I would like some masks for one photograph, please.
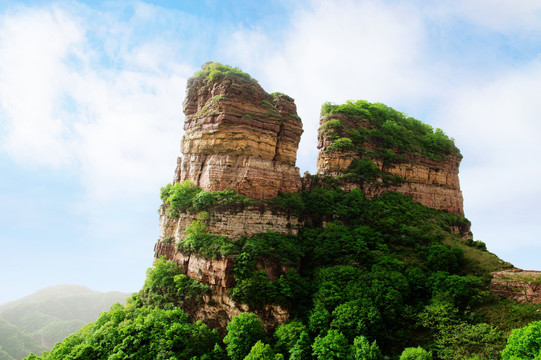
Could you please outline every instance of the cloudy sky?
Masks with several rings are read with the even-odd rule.
[[[521,268],[541,270],[540,250],[541,176],[541,2],[534,0],[385,1],[381,0],[284,0],[71,1],[0,1],[0,273],[0,304],[47,286],[64,283],[82,284],[97,290],[138,291],[153,257],[153,246],[158,236],[159,188],[172,180],[182,134],[182,104],[186,80],[206,61],[213,60],[240,67],[255,77],[268,92],[281,91],[295,98],[305,130],[296,162],[302,171],[314,172],[317,152],[315,147],[319,108],[324,101],[340,103],[352,98],[384,103],[443,130],[456,141],[464,156],[460,172],[466,215],[473,223],[474,238],[485,241],[491,251]]]

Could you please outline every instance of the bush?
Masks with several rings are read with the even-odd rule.
[[[333,141],[333,143],[328,147],[327,147],[325,151],[330,152],[339,151],[350,150],[354,150],[355,148],[354,144],[350,138],[342,137],[344,138],[339,138]]]
[[[421,347],[420,346],[416,348],[413,347],[405,348],[401,354],[399,360],[432,360],[432,354]]]
[[[313,350],[313,355],[319,360],[347,359],[351,352],[350,346],[345,336],[341,333],[336,330],[329,330],[327,334],[324,337],[320,336],[316,337],[312,346]]]
[[[265,340],[265,334],[263,328],[263,324],[259,318],[253,313],[242,313],[237,316],[235,316],[227,326],[227,333],[223,340],[226,345],[227,354],[231,357],[232,360],[243,360],[249,353],[254,345],[259,341]]]
[[[523,328],[513,330],[507,341],[505,349],[501,352],[502,360],[541,359],[541,321],[535,321]]]
[[[238,204],[247,205],[254,204],[253,200],[243,195],[236,193],[231,189],[211,192],[205,191],[190,181],[186,181],[181,183],[169,184],[161,188],[160,197],[168,207],[166,213],[170,217],[178,217],[180,213],[189,210],[201,212],[207,210],[214,206]]]
[[[243,360],[283,360],[284,358],[282,354],[275,354],[272,349],[271,346],[260,341],[258,341],[252,348],[250,352]]]
[[[196,72],[193,77],[196,78],[204,78],[204,80],[208,82],[213,81],[226,76],[233,77],[237,77],[255,82],[256,82],[249,74],[245,73],[238,67],[233,67],[228,65],[224,65],[218,62],[210,62],[212,63],[206,64],[205,68],[201,70]]]

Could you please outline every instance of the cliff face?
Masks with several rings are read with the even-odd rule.
[[[235,281],[232,271],[234,267],[234,256],[227,256],[216,259],[204,257],[196,253],[187,253],[179,249],[176,245],[182,239],[186,237],[185,229],[198,219],[198,214],[190,212],[181,213],[178,218],[170,218],[163,207],[160,210],[160,239],[155,246],[155,258],[165,257],[180,264],[183,274],[210,286],[211,292],[203,298],[203,304],[189,311],[191,316],[194,320],[201,320],[218,329],[223,331],[228,323],[233,317],[250,310],[248,306],[233,301],[229,295],[230,290],[235,286]],[[209,212],[208,219],[204,220],[206,227],[206,233],[220,235],[235,240],[243,236],[248,237],[271,230],[276,233],[296,235],[301,225],[297,218],[289,214],[254,206],[236,208]],[[285,322],[289,319],[289,312],[278,305],[266,305],[255,312],[264,320],[267,327],[271,328]],[[274,263],[260,258],[256,267],[266,272],[268,280],[276,280],[290,268],[283,268]]]
[[[298,192],[301,188],[299,169],[295,167],[297,149],[303,129],[293,99],[281,93],[267,94],[257,82],[248,75],[216,63],[206,63],[194,77],[188,80],[184,104],[185,122],[184,126],[185,134],[181,143],[182,157],[178,159],[174,182],[191,181],[206,191],[231,190],[254,199],[272,199],[280,193]],[[186,236],[186,229],[200,218],[199,214],[189,211],[181,212],[178,217],[168,217],[165,204],[160,210],[160,239],[155,247],[155,258],[164,257],[180,264],[184,274],[210,286],[211,292],[197,308],[190,310],[190,316],[195,320],[202,320],[216,328],[223,330],[232,317],[249,310],[247,305],[233,302],[229,291],[236,285],[233,274],[234,256],[221,256],[217,258],[209,258],[193,252],[189,253],[177,246]],[[206,233],[224,236],[233,240],[271,231],[275,233],[296,235],[302,223],[296,217],[264,205],[238,206],[233,205],[210,210],[203,221]],[[265,305],[256,311],[268,327],[275,326],[288,320],[289,312],[277,305]],[[288,270],[260,257],[256,266],[265,272],[269,280],[275,280]]]
[[[295,167],[296,153],[302,132],[302,124],[296,112],[296,107],[292,98],[282,94],[268,95],[254,79],[240,76],[223,76],[213,77],[205,74],[213,64],[205,64],[199,77],[194,77],[188,80],[184,109],[186,119],[184,127],[185,133],[181,146],[183,157],[179,159],[174,182],[190,180],[205,190],[212,191],[230,189],[255,199],[269,199],[277,196],[279,192],[295,192],[300,190],[301,183],[298,168]]]
[[[458,180],[459,152],[455,151],[438,161],[425,156],[401,154],[398,161],[366,154],[377,153],[379,144],[366,136],[360,147],[355,148],[351,140],[341,140],[346,146],[336,146],[337,138],[349,136],[350,131],[371,130],[375,125],[364,117],[336,115],[331,119],[336,131],[328,124],[329,116],[322,116],[321,124],[323,129],[319,134],[318,176],[300,178],[299,169],[295,167],[297,149],[303,129],[293,99],[283,94],[267,94],[255,80],[235,69],[211,63],[204,65],[201,71],[188,81],[184,109],[185,117],[185,134],[181,142],[182,158],[178,159],[174,182],[191,181],[204,190],[211,191],[231,189],[250,198],[263,200],[252,205],[217,207],[205,212],[204,220],[196,212],[182,211],[178,217],[169,217],[165,202],[160,211],[160,238],[155,247],[155,258],[164,257],[180,264],[184,274],[210,286],[211,291],[197,307],[189,311],[191,317],[223,330],[232,317],[250,309],[245,304],[233,302],[229,294],[235,283],[233,269],[235,265],[234,254],[210,258],[178,246],[186,236],[186,230],[197,220],[205,222],[205,233],[227,237],[233,241],[269,231],[280,234],[296,234],[303,224],[297,217],[283,211],[272,209],[264,200],[274,198],[281,192],[288,193],[299,192],[302,185],[308,191],[326,176],[334,177],[346,191],[360,186],[367,196],[375,196],[389,190],[401,192],[428,206],[462,214],[462,198]],[[280,306],[263,304],[256,312],[270,328],[290,319],[288,311]],[[269,280],[274,281],[296,265],[284,267],[272,260],[258,257],[256,268],[263,271]],[[371,159],[368,165],[370,176],[351,174],[351,166],[364,157]],[[458,229],[457,233],[465,233],[470,229]]]
[[[339,179],[342,187],[347,190],[358,187],[362,187],[365,194],[371,198],[387,191],[395,191],[410,196],[415,200],[427,206],[463,215],[463,199],[458,176],[461,157],[455,147],[450,153],[437,160],[431,159],[418,153],[413,154],[405,152],[399,158],[388,161],[383,157],[375,156],[378,146],[381,141],[381,136],[377,137],[366,136],[362,144],[362,154],[351,146],[345,146],[341,148],[333,146],[338,137],[347,134],[351,131],[361,131],[368,132],[377,126],[365,118],[357,116],[348,116],[337,114],[330,116],[322,114],[320,121],[321,126],[318,136],[318,146],[319,152],[317,162],[318,176],[329,176]],[[370,159],[381,172],[365,186],[361,186],[358,180],[353,182],[349,176],[343,176],[351,172],[350,167],[355,159],[364,158]],[[324,128],[329,121],[340,129]],[[383,175],[393,181],[382,181]],[[393,156],[400,151],[396,150]],[[341,139],[349,139],[347,136]]]

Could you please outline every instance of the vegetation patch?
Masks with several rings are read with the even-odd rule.
[[[205,81],[210,82],[214,81],[223,77],[237,77],[248,81],[257,82],[250,75],[244,72],[238,67],[233,67],[228,65],[224,65],[218,62],[212,62],[206,65],[204,69],[196,72],[193,77],[196,78],[203,78]]]
[[[233,190],[223,190],[210,192],[203,190],[190,181],[186,181],[181,183],[169,184],[161,188],[160,197],[166,206],[166,214],[170,217],[178,217],[181,213],[189,210],[197,212],[206,211],[218,206],[243,205],[250,205],[254,204],[254,200],[240,194],[235,193]]]
[[[327,103],[323,104],[321,111],[322,115],[328,120],[319,128],[324,132],[330,130],[341,132],[335,142],[346,137],[350,138],[356,149],[362,152],[364,151],[364,142],[368,141],[377,145],[370,155],[372,159],[396,161],[403,160],[405,156],[413,157],[422,156],[439,162],[452,154],[459,155],[458,149],[454,146],[454,141],[450,138],[440,129],[435,129],[424,123],[392,108],[380,103],[372,103],[362,100],[348,101],[344,104],[338,105]],[[340,115],[369,121],[370,127],[345,128],[336,117]],[[337,150],[331,146],[329,151]],[[395,154],[390,154],[390,149]]]

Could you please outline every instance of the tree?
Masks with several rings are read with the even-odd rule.
[[[369,342],[367,338],[363,336],[359,336],[354,339],[353,351],[355,360],[381,360],[383,357],[380,350],[375,341],[371,344]]]
[[[350,352],[350,345],[349,345],[346,337],[340,332],[332,329],[328,331],[327,335],[323,337],[317,336],[312,347],[313,349],[313,355],[319,360],[348,359]]]
[[[541,359],[541,321],[535,321],[523,328],[513,330],[507,341],[507,345],[502,352],[502,360],[513,360],[532,359],[537,360]]]
[[[226,345],[226,349],[228,354],[232,360],[242,360],[248,355],[253,346],[257,341],[265,339],[265,334],[263,328],[263,324],[259,318],[253,313],[242,313],[237,316],[235,316],[227,326],[227,333],[223,340]]]
[[[413,347],[405,348],[400,356],[399,360],[432,360],[432,354],[421,347],[420,346],[416,348]]]
[[[271,349],[270,345],[264,343],[259,340],[252,348],[250,352],[243,360],[283,360],[284,358],[282,354],[275,354]]]
[[[276,329],[274,333],[274,337],[276,340],[275,350],[279,352],[284,354],[288,354],[298,341],[300,338],[301,334],[307,330],[305,325],[299,320],[293,320],[287,323],[279,325]]]
[[[307,332],[303,331],[294,346],[290,350],[290,360],[308,360],[312,359],[311,354],[311,343],[310,338]]]

